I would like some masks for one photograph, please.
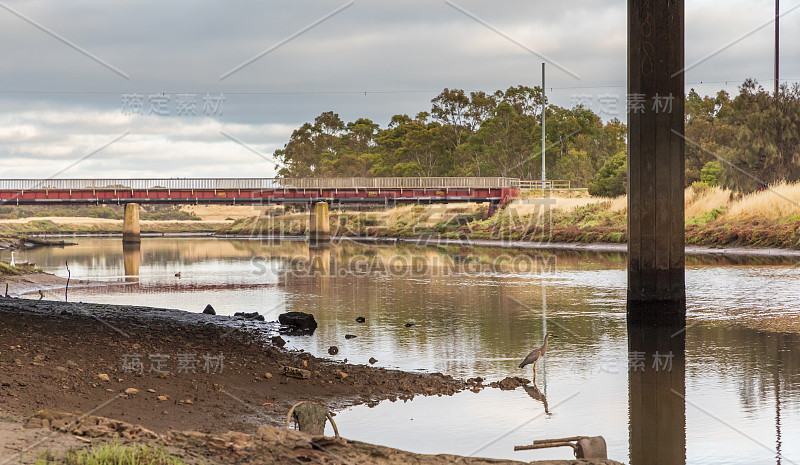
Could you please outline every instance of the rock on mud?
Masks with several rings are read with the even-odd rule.
[[[205,314],[212,315],[216,315],[216,312],[214,308],[209,303],[204,309],[202,313]]]
[[[243,312],[236,312],[233,317],[240,317],[249,320],[265,321],[265,317],[256,312],[249,313]]]
[[[494,382],[489,385],[494,388],[498,388],[502,390],[512,390],[516,389],[521,386],[531,383],[532,381],[524,378],[516,377],[508,377],[498,382]]]
[[[283,366],[283,374],[286,376],[301,379],[311,379],[311,371],[309,370],[288,366]]]
[[[314,316],[311,314],[300,312],[290,312],[279,315],[279,323],[285,327],[282,332],[289,334],[313,334],[317,326]]]

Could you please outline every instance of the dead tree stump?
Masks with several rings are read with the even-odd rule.
[[[338,428],[333,420],[326,407],[316,402],[309,402],[303,401],[296,404],[289,410],[286,420],[286,427],[288,430],[292,417],[296,420],[300,431],[315,437],[324,436],[324,432],[326,424],[326,420],[330,420],[335,433],[336,438],[339,438]]]

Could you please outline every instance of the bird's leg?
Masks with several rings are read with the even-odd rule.
[[[535,386],[536,378],[536,362],[534,362],[533,365],[533,383]]]

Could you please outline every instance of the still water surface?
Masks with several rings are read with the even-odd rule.
[[[688,329],[652,334],[627,329],[625,315],[626,272],[624,254],[512,251],[497,248],[384,246],[344,243],[326,251],[310,251],[303,242],[267,242],[205,238],[144,238],[140,248],[124,251],[119,238],[80,238],[77,246],[33,250],[15,255],[18,261],[28,260],[57,275],[66,276],[65,261],[74,277],[114,284],[109,286],[70,289],[70,300],[177,308],[198,313],[210,302],[219,314],[257,311],[272,321],[285,311],[313,312],[320,326],[313,336],[287,338],[290,346],[326,358],[331,344],[340,347],[336,359],[362,364],[374,356],[380,366],[445,373],[462,378],[480,376],[491,381],[510,376],[531,376],[531,371],[517,369],[520,359],[541,343],[544,332],[555,333],[544,362],[537,365],[537,390],[464,392],[451,397],[433,397],[350,408],[337,414],[336,422],[345,437],[423,453],[448,453],[525,460],[573,458],[569,448],[514,452],[512,446],[530,444],[535,439],[601,435],[607,440],[609,457],[631,463],[653,462],[643,456],[660,456],[665,463],[701,463],[800,463],[800,320],[798,259],[687,257]],[[48,291],[47,299],[63,298],[63,291]],[[781,327],[795,328],[789,335],[773,331]]]

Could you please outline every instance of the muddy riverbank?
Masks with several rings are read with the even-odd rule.
[[[345,458],[361,463],[453,463],[521,463],[511,461],[416,454],[354,441],[327,442],[320,450],[306,434],[280,431],[290,406],[299,401],[317,401],[334,411],[353,404],[411,400],[416,395],[451,395],[467,388],[483,388],[439,374],[412,373],[371,367],[368,360],[352,360],[348,363],[334,362],[295,351],[287,351],[266,341],[278,330],[274,323],[153,308],[0,298],[0,406],[1,458],[32,464],[43,451],[57,455],[113,439],[165,447],[188,463],[252,463],[256,456],[270,464],[288,459],[311,458],[323,464]],[[92,426],[73,431],[61,427],[42,411],[69,412]],[[284,366],[308,370],[308,380],[284,375]],[[29,276],[56,278],[44,273]],[[155,435],[135,433],[148,430]]]
[[[4,275],[0,277],[0,294],[5,295],[6,291],[9,297],[18,297],[24,294],[33,293],[41,290],[41,296],[52,299],[57,298],[56,294],[62,298],[65,294],[65,287],[67,284],[67,279],[47,273],[39,272],[34,273],[26,273],[18,275]],[[105,284],[85,280],[75,279],[69,279],[69,287],[72,289],[80,287],[103,285]],[[29,298],[38,298],[39,296],[33,295]]]
[[[272,427],[261,427],[253,434],[234,432],[219,434],[172,430],[165,434],[159,434],[136,425],[102,417],[44,410],[21,422],[0,419],[0,461],[24,464],[41,464],[40,457],[50,457],[48,464],[56,464],[55,460],[77,451],[98,450],[109,444],[118,449],[139,450],[146,446],[170,458],[169,464],[182,465],[317,463],[323,464],[358,463],[393,465],[409,464],[442,465],[456,463],[468,465],[520,465],[527,462],[443,454],[437,455],[411,453],[393,448],[340,438],[314,437],[298,431]],[[538,465],[619,465],[616,461],[604,459],[586,459],[582,460],[549,460],[532,462]]]
[[[352,360],[348,363],[338,363],[313,357],[306,353],[287,351],[264,341],[277,331],[274,324],[226,317],[150,308],[1,298],[0,308],[0,411],[18,417],[28,416],[41,409],[90,412],[140,424],[159,433],[176,427],[216,433],[232,430],[252,432],[259,425],[277,425],[293,403],[303,400],[320,401],[333,410],[360,403],[413,398],[416,394],[447,395],[465,389],[465,383],[443,375],[410,373],[371,367],[367,360]],[[298,379],[283,375],[285,366],[308,370],[311,379]],[[124,394],[130,389],[139,390],[135,395]]]

